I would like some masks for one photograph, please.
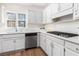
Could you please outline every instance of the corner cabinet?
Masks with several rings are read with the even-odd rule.
[[[48,56],[64,56],[64,45],[63,47],[64,42],[63,39],[61,42],[61,39],[53,37],[53,36],[43,33],[40,33],[40,46]],[[62,43],[63,43],[63,44],[59,44]],[[55,40],[57,41],[54,41]]]

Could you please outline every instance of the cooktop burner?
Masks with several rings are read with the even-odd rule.
[[[67,38],[72,37],[78,36],[78,34],[68,33],[56,31],[52,31],[50,32],[46,32],[48,33],[56,35]]]

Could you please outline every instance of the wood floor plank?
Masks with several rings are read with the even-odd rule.
[[[41,48],[34,48],[32,49],[23,50],[21,51],[22,50],[19,51],[9,52],[5,54],[4,52],[4,56],[46,56],[46,55]]]

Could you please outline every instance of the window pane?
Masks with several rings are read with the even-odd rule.
[[[18,21],[18,26],[21,27],[25,27],[25,21]]]
[[[19,21],[25,21],[26,19],[26,14],[18,14],[18,17]]]
[[[16,27],[16,21],[8,20],[7,22],[7,26],[10,27]]]
[[[16,20],[16,15],[17,14],[8,12],[7,15],[8,19],[11,20]]]

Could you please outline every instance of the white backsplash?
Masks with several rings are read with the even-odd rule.
[[[52,30],[53,31],[59,31],[71,33],[79,33],[79,20],[70,22],[63,23],[59,23],[55,24],[54,22],[54,24],[50,24],[45,26],[48,31]]]

